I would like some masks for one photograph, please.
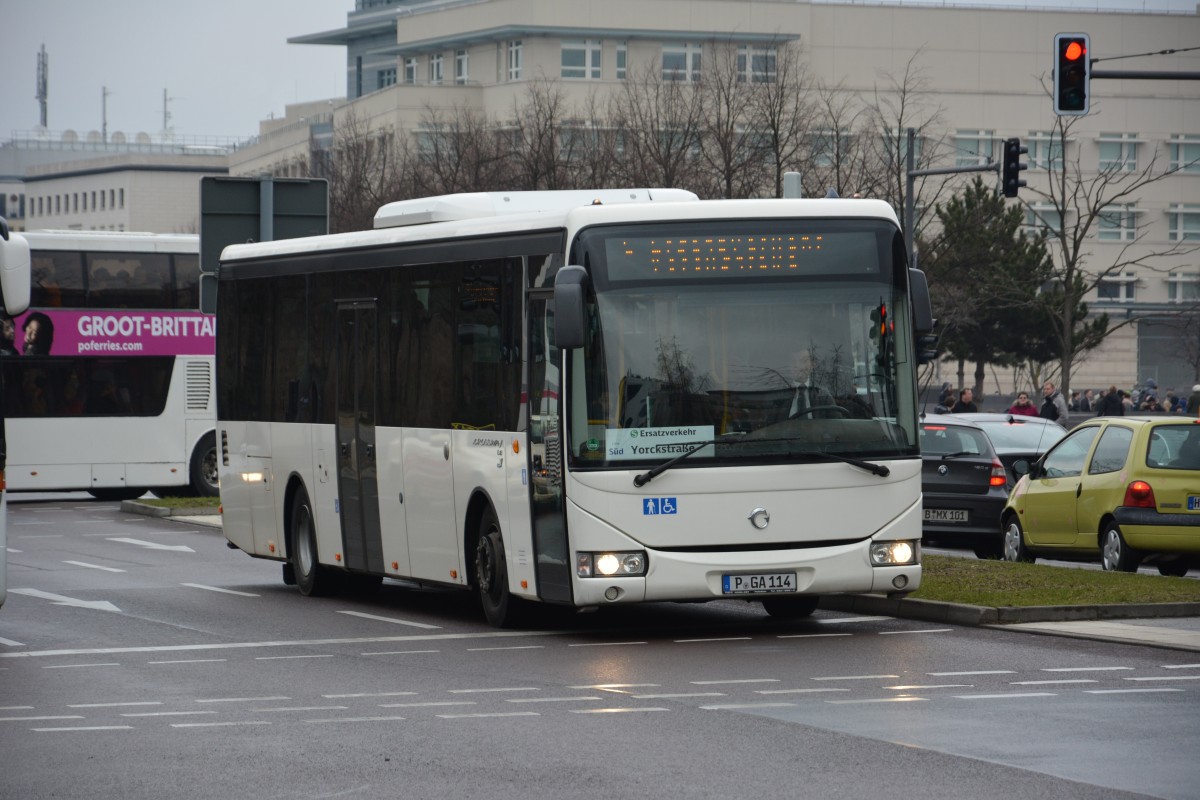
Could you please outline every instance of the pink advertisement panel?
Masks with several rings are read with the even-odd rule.
[[[12,320],[0,320],[0,354],[15,355],[91,356],[171,356],[215,354],[215,317],[198,311],[88,310],[35,309]]]

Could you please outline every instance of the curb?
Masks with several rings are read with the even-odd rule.
[[[987,607],[905,598],[891,598],[875,595],[828,595],[821,598],[820,605],[822,609],[881,615],[970,626],[1002,625],[1035,622],[1078,621],[1200,616],[1200,602],[1077,606]]]
[[[219,507],[215,505],[199,507],[171,507],[155,506],[139,502],[135,500],[126,500],[121,503],[120,511],[154,517],[219,515]]]

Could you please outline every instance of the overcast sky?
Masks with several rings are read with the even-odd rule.
[[[345,96],[345,47],[287,44],[287,37],[344,27],[355,0],[0,0],[4,12],[0,26],[0,141],[9,139],[13,131],[32,131],[41,121],[36,93],[37,54],[44,43],[49,60],[48,129],[58,132],[71,129],[82,133],[101,129],[103,118],[103,87],[107,87],[107,131],[159,133],[163,128],[163,89],[168,90],[170,123],[177,135],[248,138],[258,133],[258,121],[283,114],[286,104]]]

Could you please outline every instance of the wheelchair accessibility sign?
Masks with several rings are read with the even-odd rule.
[[[677,513],[677,498],[673,497],[660,497],[658,498],[644,498],[643,503],[643,515],[673,515]]]

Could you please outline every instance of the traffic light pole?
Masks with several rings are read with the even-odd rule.
[[[1090,74],[1092,79],[1158,80],[1200,80],[1200,72],[1137,71],[1113,70],[1098,70],[1092,69]],[[1095,64],[1097,60],[1093,59],[1092,63]]]

